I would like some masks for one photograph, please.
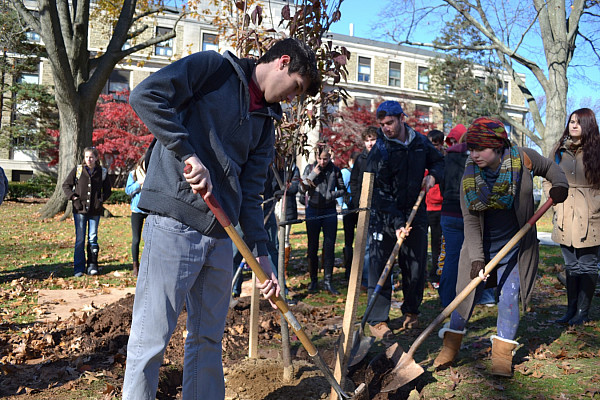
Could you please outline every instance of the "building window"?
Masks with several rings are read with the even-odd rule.
[[[28,31],[24,34],[26,35],[26,40],[30,42],[36,43],[40,43],[41,42],[41,38],[39,34],[36,32],[32,31]]]
[[[416,105],[415,108],[415,114],[421,123],[429,123],[430,121],[430,114],[431,108],[428,106],[420,105]]]
[[[113,97],[115,100],[126,101],[126,98],[122,96],[116,94],[120,92],[126,91],[130,89],[130,71],[124,70],[113,70],[103,90],[103,94],[113,94]]]
[[[162,42],[155,45],[155,55],[169,57],[173,55],[173,38]],[[172,31],[172,29],[163,27],[157,27],[156,32],[156,37],[158,37],[168,33]]]
[[[509,83],[506,81],[504,81],[502,85],[498,87],[498,95],[503,98],[501,99],[505,102],[508,103],[508,93]]]
[[[371,68],[371,59],[366,57],[358,57],[358,81],[361,82],[370,82]]]
[[[18,80],[18,83],[37,84],[39,84],[39,74],[37,73],[25,73],[21,74]]]
[[[359,111],[360,110],[371,112],[372,105],[371,103],[371,99],[365,98],[355,98],[354,101],[355,104]]]
[[[389,86],[401,87],[401,64],[397,62],[390,62],[389,67]]]
[[[428,91],[429,83],[429,81],[428,68],[424,67],[418,67],[418,89],[424,91]]]
[[[218,53],[218,37],[216,34],[204,33],[203,32],[202,39],[202,51],[211,50],[217,51]]]

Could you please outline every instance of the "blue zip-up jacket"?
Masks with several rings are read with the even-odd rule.
[[[210,172],[214,195],[234,225],[240,223],[248,246],[255,249],[256,255],[267,255],[266,244],[268,237],[264,228],[261,204],[267,169],[274,156],[274,119],[281,119],[281,106],[277,103],[253,112],[249,112],[250,98],[248,84],[255,66],[254,61],[247,59],[238,59],[228,52],[222,56],[212,50],[193,54],[165,67],[149,76],[131,92],[130,103],[137,114],[158,140],[152,154],[138,207],[147,212],[171,217],[210,237],[223,238],[227,235],[201,197],[193,192],[183,176],[184,161],[195,153]],[[232,64],[234,71],[221,87],[193,101],[193,96],[220,66],[223,58]],[[190,106],[180,110],[183,105],[191,101]]]
[[[126,194],[131,197],[131,208],[132,212],[140,213],[145,214],[143,210],[139,209],[138,205],[142,188],[138,181],[133,179],[134,171],[129,173],[127,182],[125,190]]]
[[[398,141],[388,139],[379,128],[377,141],[367,156],[367,172],[375,173],[375,179],[373,192],[372,207],[375,211],[391,214],[394,218],[394,229],[399,229],[405,225],[408,216],[418,197],[426,170],[433,175],[437,183],[442,182],[444,175],[444,162],[443,157],[432,144],[427,137],[415,131],[405,123],[406,134],[411,139],[407,146]],[[425,216],[425,202],[422,202],[417,215],[421,214]]]

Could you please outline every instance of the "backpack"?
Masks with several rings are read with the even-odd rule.
[[[204,96],[220,88],[225,82],[234,72],[233,67],[227,59],[223,58],[222,62],[218,69],[212,74],[209,77],[198,91],[194,92],[193,96],[177,108],[177,112],[181,112],[188,108],[193,104],[198,101]],[[144,157],[147,171],[149,168],[150,160],[153,149],[157,141],[156,137],[154,137],[145,153]],[[184,118],[183,125],[187,122],[188,115]]]

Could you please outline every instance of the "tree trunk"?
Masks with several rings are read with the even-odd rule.
[[[66,177],[77,164],[81,161],[84,148],[92,145],[92,126],[95,103],[91,105],[86,102],[78,102],[75,105],[63,104],[59,106],[60,131],[59,146],[59,153],[58,174],[57,183],[53,194],[49,200],[40,211],[42,219],[50,218],[59,213],[65,211],[68,199],[66,197],[62,189],[62,185]]]

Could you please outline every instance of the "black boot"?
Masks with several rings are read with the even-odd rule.
[[[329,266],[324,266],[324,289],[334,295],[340,295],[340,292],[336,290],[332,283],[333,265]]]
[[[343,250],[344,264],[345,272],[345,276],[346,280],[349,280],[350,274],[353,258],[353,250],[352,248],[344,247]]]
[[[99,246],[95,245],[91,246],[88,244],[87,248],[88,258],[88,263],[87,274],[92,275],[97,275],[98,273],[98,260]]]
[[[318,289],[318,267],[317,263],[309,259],[308,262],[308,269],[311,281],[308,287],[308,291],[311,292],[316,292]]]
[[[570,325],[579,325],[589,321],[589,316],[588,316],[590,307],[595,290],[596,283],[598,279],[598,273],[593,273],[591,274],[586,274],[580,275],[579,288],[579,295],[577,301],[577,310],[575,316],[567,323]]]
[[[565,315],[559,319],[555,320],[555,323],[563,325],[567,325],[569,322],[575,315],[577,311],[577,302],[579,290],[580,275],[574,275],[570,272],[566,272],[566,278],[567,300],[567,311]]]

